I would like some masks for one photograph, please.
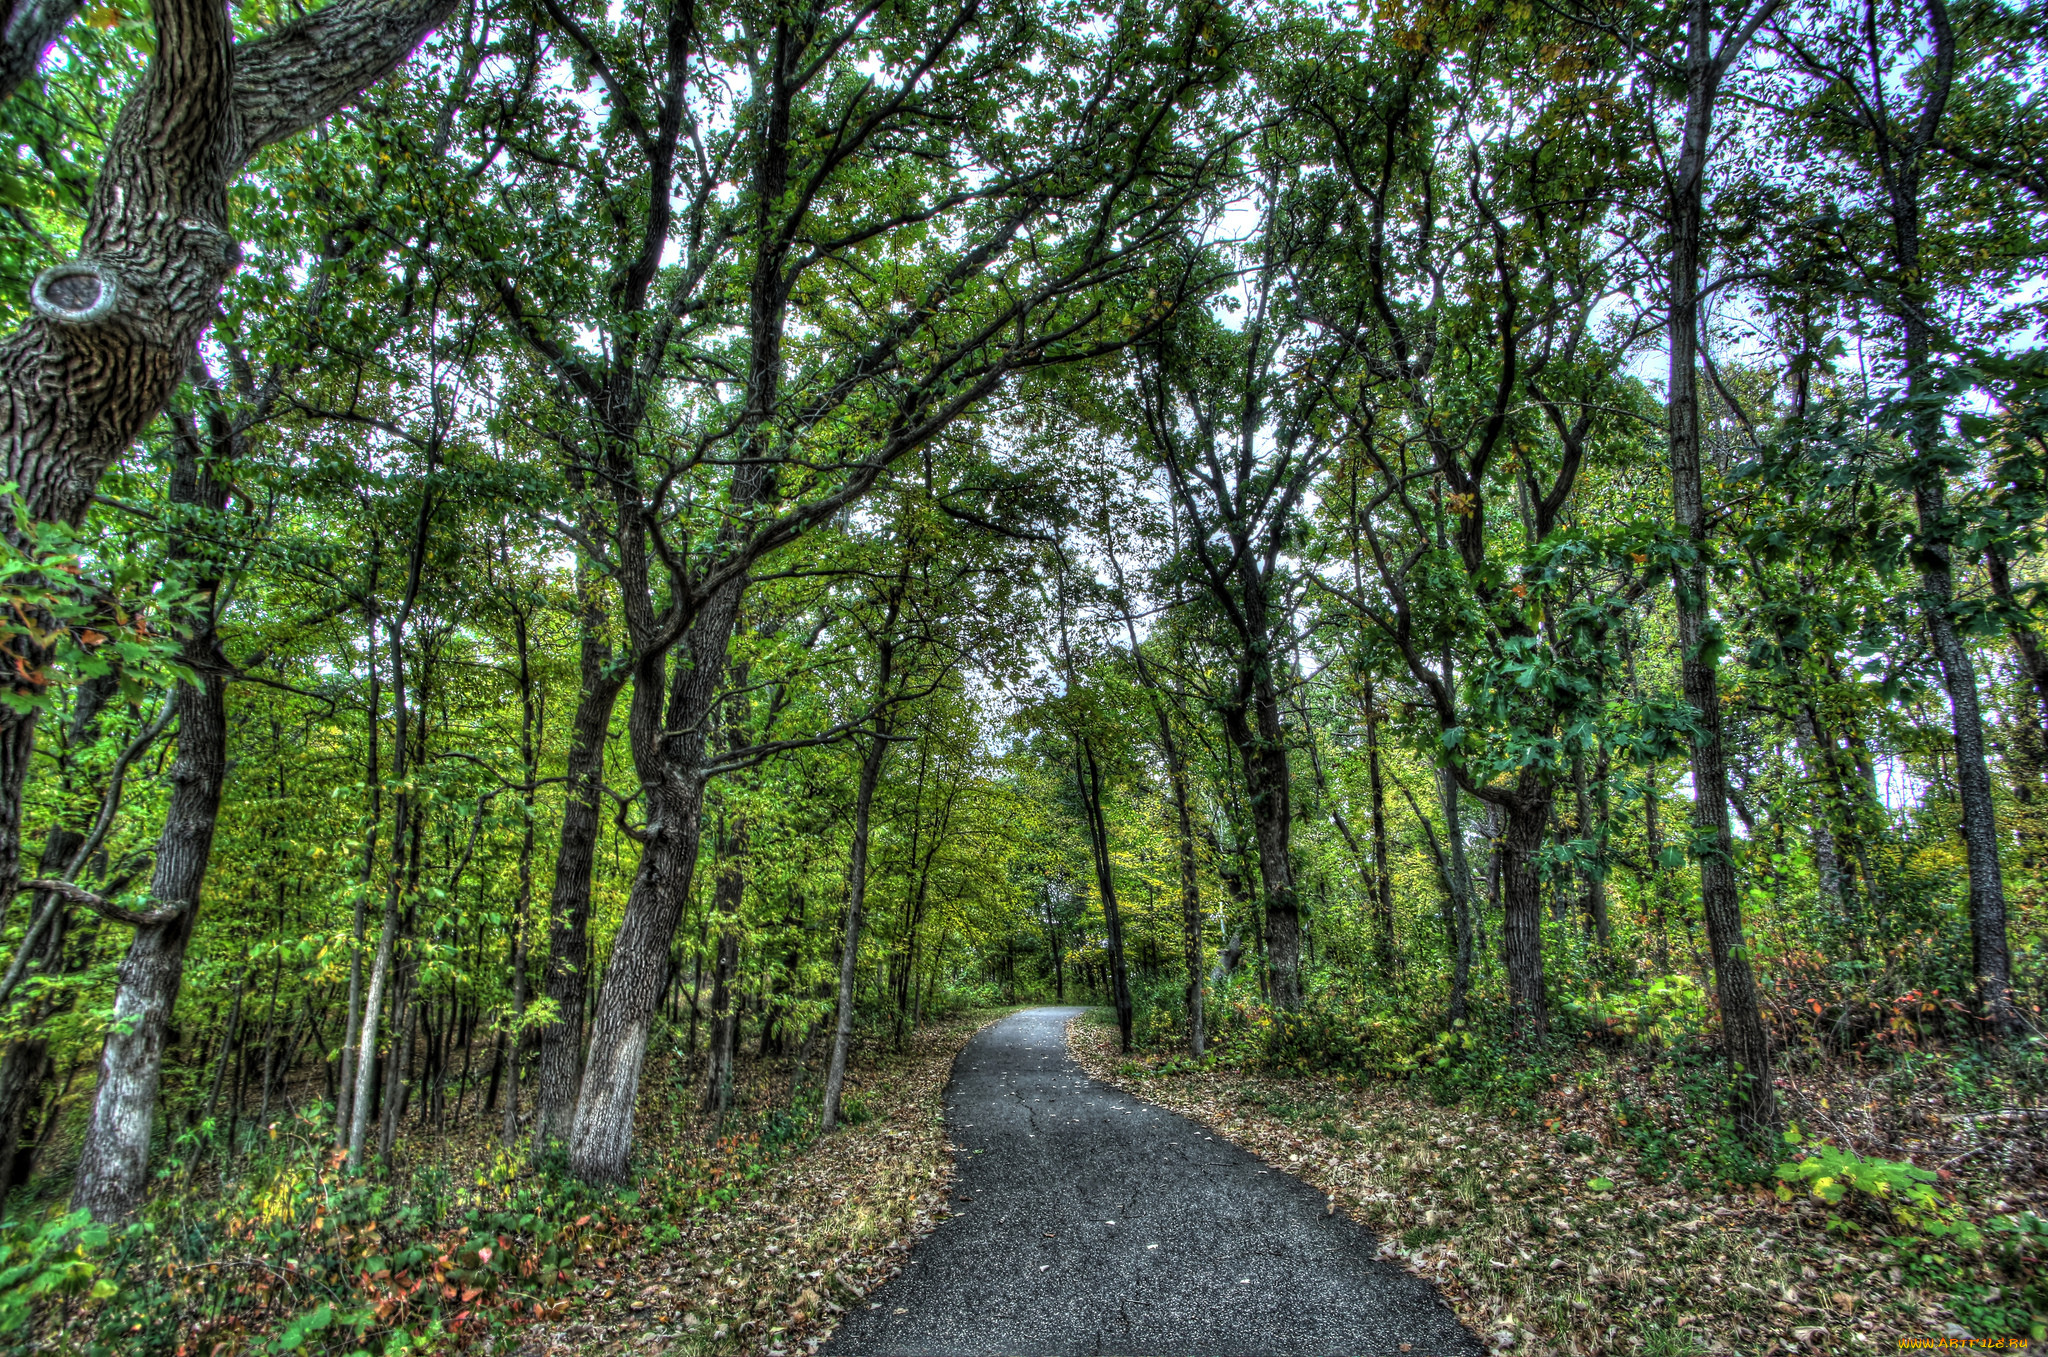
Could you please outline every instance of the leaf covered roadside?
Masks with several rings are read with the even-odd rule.
[[[1566,1081],[1533,1116],[1511,1116],[1469,1105],[1441,1106],[1399,1084],[1313,1077],[1271,1078],[1241,1067],[1119,1055],[1115,1029],[1096,1012],[1069,1025],[1070,1049],[1092,1076],[1201,1122],[1279,1169],[1309,1182],[1381,1237],[1381,1254],[1439,1287],[1464,1322],[1493,1349],[1573,1355],[1894,1351],[1904,1339],[1977,1335],[2004,1324],[2039,1342],[2043,1291],[2041,1218],[2048,1215],[2048,1193],[2008,1182],[1974,1185],[1987,1225],[1978,1250],[1876,1213],[1836,1210],[1797,1181],[1718,1192],[1657,1171],[1614,1140],[1612,1106],[1597,1106]]]
[[[836,1328],[840,1316],[900,1270],[914,1240],[944,1220],[952,1167],[940,1095],[959,1051],[973,1034],[998,1016],[981,1009],[913,1033],[900,1054],[877,1055],[869,1069],[848,1075],[859,1120],[752,1174],[718,1208],[674,1215],[667,1222],[674,1236],[642,1240],[586,1262],[584,1294],[563,1316],[533,1330],[518,1349],[526,1357],[633,1351],[684,1355],[813,1353]]]
[[[865,1049],[848,1068],[845,1126],[818,1139],[814,1117],[774,1108],[782,1084],[796,1075],[786,1061],[762,1062],[725,1135],[711,1142],[696,1082],[656,1068],[640,1113],[636,1188],[595,1190],[499,1149],[479,1118],[470,1145],[442,1144],[444,1153],[381,1182],[344,1173],[320,1136],[325,1123],[282,1124],[270,1150],[222,1196],[168,1196],[146,1221],[112,1234],[77,1217],[0,1229],[0,1354],[76,1351],[87,1356],[241,1357],[245,1354],[592,1353],[659,1343],[664,1351],[693,1354],[788,1353],[821,1343],[845,1309],[898,1269],[912,1239],[942,1218],[949,1170],[939,1094],[957,1051],[993,1014],[971,1009],[913,1033],[900,1051]]]

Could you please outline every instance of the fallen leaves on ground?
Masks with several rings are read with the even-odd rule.
[[[1119,1054],[1115,1030],[1092,1013],[1069,1025],[1070,1048],[1090,1075],[1203,1123],[1278,1169],[1310,1183],[1380,1237],[1382,1255],[1439,1287],[1461,1318],[1491,1349],[1563,1354],[1868,1353],[1897,1350],[1902,1340],[1941,1337],[1949,1317],[1940,1301],[1879,1260],[1884,1251],[1873,1236],[1827,1232],[1826,1211],[1807,1199],[1784,1205],[1768,1192],[1688,1193],[1674,1181],[1650,1182],[1619,1152],[1589,1135],[1593,1153],[1564,1149],[1572,1130],[1594,1131],[1603,1112],[1567,1086],[1537,1127],[1462,1106],[1440,1107],[1400,1086],[1311,1078],[1274,1079],[1223,1067],[1159,1071]],[[2030,1192],[2004,1181],[1995,1209],[2044,1208],[2037,1178]]]
[[[645,1352],[679,1356],[754,1353],[777,1357],[816,1351],[847,1311],[900,1270],[914,1240],[944,1219],[952,1170],[940,1094],[960,1047],[994,1016],[984,1012],[944,1021],[912,1036],[901,1054],[886,1054],[849,1069],[847,1089],[873,1114],[749,1175],[724,1208],[670,1221],[681,1236],[659,1248],[594,1259],[583,1270],[589,1288],[563,1321],[525,1336],[523,1357],[559,1357],[564,1354]]]

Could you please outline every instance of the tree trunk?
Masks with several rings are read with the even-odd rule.
[[[1582,851],[1594,853],[1596,861],[1580,871],[1587,926],[1594,932],[1598,946],[1603,953],[1611,951],[1612,933],[1604,886],[1597,861],[1604,840],[1604,823],[1596,826],[1593,814],[1593,798],[1590,794],[1582,753],[1574,752],[1572,765],[1578,837],[1582,842]],[[1605,780],[1604,765],[1601,781]]]
[[[1106,923],[1110,969],[1111,996],[1118,1023],[1122,1052],[1129,1054],[1133,1041],[1133,1012],[1125,957],[1122,921],[1114,886],[1113,867],[1102,804],[1103,789],[1099,766],[1090,740],[1082,739],[1075,763],[1085,810],[1088,818],[1098,886]]]
[[[1449,868],[1449,886],[1454,908],[1456,935],[1449,1017],[1454,1022],[1466,1018],[1474,950],[1474,890],[1466,852],[1457,782],[1447,769],[1439,769],[1436,777],[1445,823],[1446,850]]]
[[[1708,521],[1702,491],[1698,388],[1699,280],[1705,170],[1719,70],[1711,45],[1711,7],[1706,0],[1689,4],[1688,77],[1681,149],[1670,194],[1668,441],[1674,520],[1690,546],[1692,558],[1673,575],[1683,692],[1694,713],[1692,747],[1695,841],[1707,844],[1700,858],[1702,910],[1713,957],[1724,1038],[1737,1079],[1733,1100],[1738,1122],[1753,1132],[1773,1125],[1776,1115],[1768,1046],[1743,930],[1734,866],[1718,675],[1721,633],[1710,606]]]
[[[534,804],[539,771],[536,740],[545,734],[540,727],[529,655],[529,619],[523,605],[513,609],[518,682],[521,704],[521,764],[525,786],[521,793],[522,829],[517,868],[517,889],[512,922],[512,1034],[501,1142],[509,1147],[517,1139],[520,1083],[520,1054],[525,1041],[524,1022],[527,998],[529,916],[533,894]]]
[[[566,769],[567,792],[550,906],[546,993],[555,1005],[556,1019],[542,1027],[535,1138],[540,1145],[566,1140],[572,1128],[582,1072],[583,1018],[587,997],[584,971],[596,846],[601,822],[603,762],[612,713],[624,679],[623,671],[615,672],[595,585],[579,571],[580,687]]]
[[[1394,906],[1385,810],[1385,798],[1379,746],[1379,723],[1373,684],[1367,677],[1363,683],[1362,700],[1366,733],[1370,813],[1374,848],[1373,909],[1376,927],[1376,948],[1382,976],[1392,979],[1397,967]]]
[[[1499,846],[1503,900],[1503,960],[1506,970],[1512,1026],[1519,1032],[1539,1037],[1548,1033],[1542,943],[1540,855],[1553,807],[1548,788],[1534,770],[1523,771],[1514,801],[1501,805],[1505,823]]]
[[[110,1029],[102,1049],[98,1083],[74,1183],[73,1204],[101,1222],[127,1219],[140,1205],[148,1185],[148,1158],[166,1031],[181,987],[185,956],[200,904],[226,773],[225,676],[231,668],[220,651],[214,613],[220,578],[199,578],[179,655],[199,681],[177,687],[177,752],[170,771],[171,793],[152,875],[151,896],[158,911],[176,911],[169,919],[139,926],[120,967]],[[228,483],[214,478],[195,427],[180,420],[169,501],[217,514],[227,505]],[[190,561],[189,548],[174,543],[176,554]]]
[[[704,1107],[713,1114],[712,1139],[716,1138],[731,1099],[738,1034],[735,994],[740,945],[740,913],[744,900],[748,833],[744,817],[736,816],[718,844],[712,911],[719,937],[713,976]]]
[[[642,859],[598,992],[586,1070],[581,1085],[570,1145],[570,1171],[586,1182],[621,1181],[626,1177],[632,1142],[632,1115],[653,1015],[663,988],[671,940],[690,889],[700,838],[706,722],[715,701],[745,581],[737,578],[711,595],[688,630],[686,662],[677,663],[673,693],[664,701],[660,658],[642,659],[636,669],[629,723],[635,763],[648,790],[648,821]]]
[[[375,602],[366,608],[367,654],[369,677],[366,730],[368,749],[365,778],[370,800],[362,866],[353,904],[349,982],[335,1120],[335,1145],[338,1150],[348,1151],[352,1126],[362,1007],[362,954],[366,936],[367,901],[374,883],[377,844],[381,823],[380,749],[381,745],[381,699]]]
[[[850,1046],[860,941],[863,924],[870,841],[870,818],[873,798],[890,745],[886,716],[878,721],[863,759],[855,804],[853,838],[849,862],[847,903],[838,988],[836,1020],[821,1109],[821,1131],[830,1131],[837,1124]],[[883,680],[876,691],[886,692],[893,647],[884,648],[880,664]]]

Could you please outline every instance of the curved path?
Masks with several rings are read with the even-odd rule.
[[[1483,1350],[1426,1283],[1378,1260],[1373,1236],[1341,1215],[1329,1215],[1323,1195],[1180,1116],[1088,1079],[1066,1052],[1065,1025],[1080,1009],[1051,1007],[1014,1015],[977,1034],[958,1059],[946,1095],[952,1142],[959,1148],[953,1216],[917,1244],[906,1269],[850,1314],[824,1351],[849,1357],[968,1357],[973,1354],[1145,1354],[1149,1357],[1273,1354],[1477,1354]]]

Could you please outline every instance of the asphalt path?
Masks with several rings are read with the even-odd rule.
[[[946,1092],[950,1137],[958,1151],[953,1216],[917,1243],[903,1271],[854,1308],[824,1351],[846,1357],[978,1357],[985,1354],[1142,1354],[1148,1357],[1379,1354],[1478,1354],[1485,1351],[1428,1284],[1378,1259],[1372,1233],[1328,1209],[1322,1194],[1182,1117],[1087,1078],[1066,1051],[1065,1026],[1080,1009],[1047,1007],[1014,1015],[981,1032],[962,1050]]]

